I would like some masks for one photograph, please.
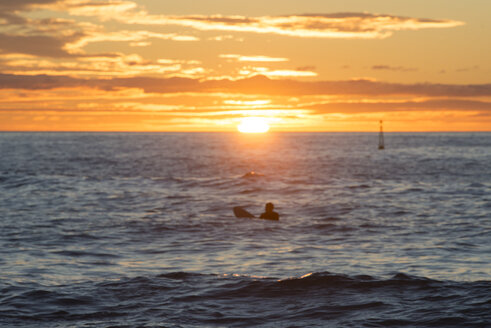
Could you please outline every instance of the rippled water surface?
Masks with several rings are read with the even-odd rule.
[[[491,133],[386,134],[386,150],[378,151],[376,134],[276,133],[253,135],[218,133],[165,133],[161,134],[87,133],[0,133],[0,325],[26,327],[250,327],[490,327],[491,323]],[[273,202],[281,217],[280,222],[233,217],[232,207],[239,206],[260,215],[266,202]]]

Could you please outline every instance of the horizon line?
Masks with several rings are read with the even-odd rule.
[[[232,133],[250,135],[264,135],[278,133],[372,133],[377,134],[381,131],[315,131],[275,131],[271,131],[263,133],[242,133],[238,131],[222,131],[212,130],[208,131],[192,130],[188,131],[174,130],[152,131],[126,130],[0,130],[0,133]],[[437,131],[413,131],[409,130],[393,131],[385,131],[384,129],[383,134],[398,133],[491,133],[491,130],[471,130],[457,131],[453,130]]]

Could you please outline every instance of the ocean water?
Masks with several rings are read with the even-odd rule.
[[[491,133],[386,133],[386,150],[377,150],[378,134],[362,133],[271,133],[260,135],[225,133],[0,133],[0,327],[491,327]],[[266,202],[274,202],[280,222],[233,217],[232,207],[240,205],[256,215],[262,213]]]

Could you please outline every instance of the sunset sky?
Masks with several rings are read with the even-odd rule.
[[[491,1],[487,0],[302,0],[237,0],[145,0],[0,0],[0,131],[235,131],[245,117],[264,117],[273,131],[378,131],[378,120],[384,120],[385,131],[491,131]]]

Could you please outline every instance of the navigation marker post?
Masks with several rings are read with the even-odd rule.
[[[380,120],[380,127],[379,138],[379,142],[378,149],[381,150],[385,149],[384,142],[383,128],[382,126],[383,122],[384,121]]]

